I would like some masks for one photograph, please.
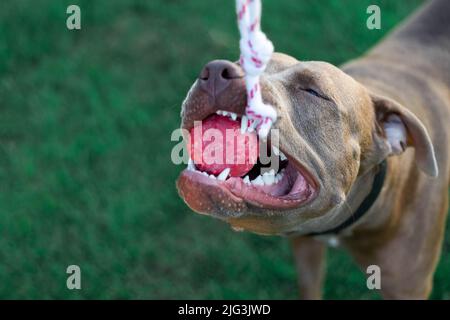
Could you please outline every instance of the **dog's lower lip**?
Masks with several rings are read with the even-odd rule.
[[[291,172],[291,182],[287,193],[279,196],[275,196],[262,192],[253,186],[251,185],[247,185],[239,178],[230,178],[223,183],[231,192],[231,193],[247,202],[260,207],[280,209],[297,207],[301,205],[304,205],[312,200],[317,195],[317,185],[314,180],[306,170],[296,162],[289,157],[290,164],[286,170]],[[295,187],[299,182],[306,184],[307,188],[302,190],[296,189]],[[288,173],[284,174],[289,178],[288,177]]]
[[[293,160],[289,157],[291,164],[291,171],[296,173],[291,177],[296,180],[290,182],[290,187],[286,193],[282,195],[276,196],[263,192],[260,188],[244,183],[243,179],[238,177],[231,177],[224,181],[220,181],[216,179],[212,179],[198,171],[184,170],[179,178],[188,179],[196,183],[197,186],[201,185],[200,189],[204,189],[208,193],[209,201],[214,201],[218,204],[223,203],[223,198],[219,197],[215,201],[214,196],[213,188],[220,188],[216,190],[222,190],[221,194],[229,194],[229,201],[236,202],[244,202],[257,207],[269,209],[290,209],[305,205],[313,200],[317,195],[317,185],[309,172],[299,165],[297,161]],[[300,183],[306,184],[306,187],[298,188],[294,190],[298,178]],[[189,198],[184,200],[189,203]],[[202,197],[202,195],[196,195],[196,197]]]

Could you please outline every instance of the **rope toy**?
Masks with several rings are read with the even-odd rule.
[[[266,138],[272,125],[277,120],[277,114],[273,106],[266,104],[262,101],[259,79],[271,57],[274,50],[273,44],[261,30],[260,24],[261,16],[261,0],[236,0],[236,5],[238,25],[241,37],[240,42],[240,63],[245,73],[245,78],[247,97],[246,116],[248,120],[248,130],[252,131],[255,127],[259,136],[264,139]]]

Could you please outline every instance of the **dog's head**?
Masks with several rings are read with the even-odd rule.
[[[279,117],[272,128],[276,133],[281,151],[278,178],[270,179],[270,183],[249,183],[242,177],[230,177],[224,181],[213,178],[196,170],[184,170],[176,182],[180,195],[194,211],[223,219],[235,227],[263,234],[283,234],[300,230],[306,225],[320,227],[321,223],[327,220],[327,213],[343,204],[352,186],[358,177],[369,171],[391,154],[400,154],[408,146],[416,146],[416,161],[420,168],[430,175],[437,175],[437,170],[432,145],[423,124],[408,110],[394,101],[371,93],[367,89],[337,67],[324,62],[302,62],[283,54],[274,54],[261,79],[262,95],[265,102],[275,107]],[[189,92],[182,106],[182,128],[189,130],[194,126],[194,121],[201,121],[221,110],[234,113],[240,117],[245,114],[246,96],[244,74],[239,64],[217,59],[207,64]],[[260,174],[258,164],[248,173],[250,181]]]

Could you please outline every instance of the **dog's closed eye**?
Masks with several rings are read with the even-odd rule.
[[[331,100],[328,97],[320,93],[314,89],[310,88],[299,88],[303,91],[307,92],[309,95],[326,100]]]
[[[307,88],[309,89],[303,89],[303,90],[312,95],[320,98],[321,96],[318,92],[313,89]]]

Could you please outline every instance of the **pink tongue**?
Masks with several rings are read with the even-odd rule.
[[[198,170],[207,172],[210,174],[218,175],[225,169],[230,168],[230,176],[234,177],[243,176],[256,164],[259,152],[257,136],[255,132],[242,134],[240,131],[241,126],[240,121],[236,121],[224,116],[212,115],[195,126],[190,133],[190,154]]]

